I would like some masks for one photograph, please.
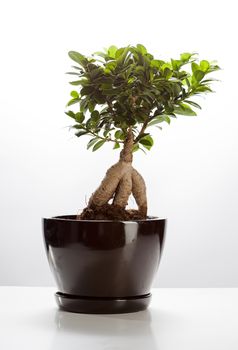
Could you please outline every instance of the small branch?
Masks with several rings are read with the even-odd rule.
[[[113,139],[110,137],[103,137],[97,134],[90,130],[88,133],[102,140],[104,140],[110,142],[119,143],[124,144],[124,141],[119,140],[115,139]],[[86,131],[88,131],[88,128],[87,130],[84,126],[82,129]]]
[[[134,144],[136,144],[144,133],[149,122],[153,119],[152,117],[148,117],[143,124],[141,129],[138,135],[137,136],[134,141]]]
[[[111,101],[108,100],[108,97],[106,100],[108,106],[111,113],[111,114],[115,116],[116,115],[114,109],[113,111],[113,107]]]
[[[110,142],[119,143],[124,144],[124,141],[122,141],[110,138],[111,137],[104,137],[100,136],[97,134],[91,131],[90,132],[91,134],[96,137],[103,140]]]

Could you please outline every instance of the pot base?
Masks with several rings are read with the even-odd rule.
[[[135,312],[145,310],[149,305],[152,297],[151,293],[139,296],[131,297],[122,297],[114,298],[110,297],[106,298],[102,297],[85,297],[71,295],[58,292],[55,295],[56,302],[60,309],[65,311],[77,313],[98,314],[105,314],[128,313]]]

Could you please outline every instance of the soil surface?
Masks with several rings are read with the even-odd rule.
[[[84,208],[81,214],[77,216],[77,219],[82,220],[112,220],[119,221],[124,220],[122,221],[138,220],[147,219],[142,215],[140,214],[138,210],[132,210],[134,209],[128,210],[124,209],[115,205],[110,204],[106,204],[102,206],[96,206],[93,208],[87,208],[89,207]]]

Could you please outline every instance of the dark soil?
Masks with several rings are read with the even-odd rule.
[[[105,205],[92,208],[88,208],[87,206],[77,218],[81,220],[105,220],[124,221],[137,220],[146,219],[145,217],[140,214],[138,210],[127,210],[117,206],[110,204],[105,204]]]

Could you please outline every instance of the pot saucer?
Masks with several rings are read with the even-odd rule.
[[[59,292],[55,294],[56,301],[60,309],[65,311],[77,313],[98,314],[107,314],[124,313],[128,313],[140,311],[145,310],[148,306],[151,300],[152,295],[149,293],[144,295],[132,297],[120,297],[116,298],[104,297],[92,297],[78,296],[66,294]]]

